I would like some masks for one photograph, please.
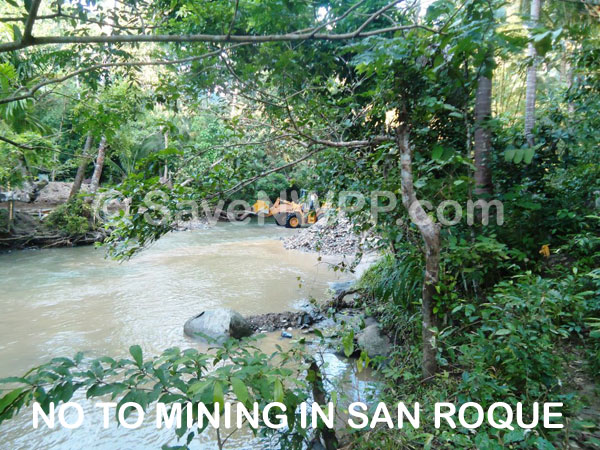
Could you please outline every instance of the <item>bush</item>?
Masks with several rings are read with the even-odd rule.
[[[362,275],[357,287],[362,291],[367,304],[367,312],[377,316],[385,329],[395,332],[407,323],[407,317],[418,311],[421,294],[421,289],[423,274],[420,250],[407,244],[401,247],[395,255],[390,254],[386,255]]]
[[[184,406],[189,402],[195,410],[201,402],[211,413],[216,409],[222,409],[225,402],[239,402],[252,412],[254,403],[258,403],[260,412],[268,403],[277,402],[285,404],[288,426],[280,430],[268,428],[261,414],[258,429],[251,429],[255,435],[270,439],[270,444],[282,449],[305,449],[310,437],[308,429],[301,428],[297,409],[299,404],[310,399],[311,388],[320,376],[320,369],[308,363],[304,345],[300,342],[288,351],[279,351],[269,355],[262,352],[255,346],[257,337],[240,340],[230,339],[204,353],[192,348],[184,350],[176,348],[167,349],[159,356],[145,358],[139,345],[130,346],[130,358],[117,360],[107,356],[87,361],[80,352],[73,358],[54,358],[49,362],[27,372],[24,376],[0,379],[0,423],[11,419],[24,407],[36,401],[47,414],[50,403],[69,402],[78,391],[85,391],[87,398],[109,398],[118,403],[117,409],[128,402],[136,402],[147,412],[159,401],[171,407],[178,402]],[[182,413],[182,426],[174,429],[178,441],[176,446],[163,445],[163,449],[185,449],[206,430],[209,421],[199,421],[195,412],[192,427],[187,427],[188,410],[184,407]],[[228,440],[226,436],[219,443],[219,448],[233,448],[236,444],[224,444]],[[271,421],[278,422],[275,416],[277,409],[269,412]],[[132,412],[130,408],[125,411],[125,418]]]
[[[438,349],[441,374],[425,386],[421,382],[418,303],[421,272],[419,260],[398,258],[388,255],[366,273],[359,283],[368,297],[368,305],[392,331],[404,328],[403,346],[397,346],[387,366],[380,367],[379,372],[386,383],[376,399],[389,403],[418,401],[426,405],[441,401],[449,401],[459,405],[471,401],[481,404],[485,410],[494,402],[503,401],[514,407],[518,401],[530,406],[534,402],[554,401],[565,403],[564,415],[573,417],[580,406],[578,397],[570,385],[567,365],[576,355],[563,349],[571,348],[574,341],[583,342],[592,370],[598,370],[597,356],[600,352],[600,322],[591,318],[599,316],[600,277],[597,270],[580,275],[575,268],[559,279],[549,279],[527,273],[500,282],[481,295],[479,301],[470,296],[461,295],[441,282],[438,291],[443,310],[438,333]],[[555,434],[539,427],[531,432],[499,430],[484,426],[474,434],[465,429],[435,429],[426,425],[420,430],[405,429],[400,432],[376,430],[365,443],[359,434],[359,448],[378,448],[422,446],[438,448],[555,448],[551,443],[564,437],[565,429]],[[580,422],[571,419],[564,424],[572,431],[576,430]]]
[[[69,235],[77,235],[86,233],[91,229],[89,220],[91,216],[91,208],[82,200],[77,198],[55,208],[48,216],[45,222],[47,226]]]

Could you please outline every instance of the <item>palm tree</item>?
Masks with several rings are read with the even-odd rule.
[[[491,140],[491,135],[488,124],[485,122],[491,118],[492,86],[492,80],[483,74],[478,77],[478,84],[476,93],[475,106],[474,154],[475,164],[475,172],[474,176],[475,186],[475,195],[480,196],[491,195],[493,192],[492,175],[490,166]]]
[[[528,46],[528,51],[531,61],[527,71],[526,84],[525,126],[524,131],[529,146],[534,146],[533,130],[535,123],[536,86],[537,82],[537,52],[532,41]],[[530,20],[529,29],[533,29],[538,25],[540,14],[541,0],[531,0]]]

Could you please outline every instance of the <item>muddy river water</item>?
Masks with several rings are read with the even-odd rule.
[[[310,297],[323,298],[329,283],[341,277],[313,255],[284,249],[280,239],[294,231],[274,226],[220,224],[206,230],[172,233],[128,262],[120,263],[104,258],[104,250],[88,247],[19,251],[0,255],[0,377],[20,375],[30,368],[57,356],[72,356],[79,350],[90,356],[107,355],[124,358],[130,345],[139,343],[146,355],[159,353],[170,346],[191,347],[199,345],[183,335],[183,324],[190,317],[207,308],[229,307],[245,315],[298,309]],[[114,426],[106,431],[101,426],[101,415],[94,413],[97,422],[86,420],[84,426],[75,430],[31,429],[31,410],[27,409],[16,419],[0,425],[0,449],[67,449],[98,448],[157,449],[171,439],[173,431],[157,432],[153,423],[133,431]],[[343,373],[346,363],[330,355],[330,366]],[[197,440],[194,445],[200,448],[216,448],[208,433],[204,442]],[[256,448],[246,437],[235,443],[235,448]],[[273,345],[279,337],[274,334],[266,338],[266,346]]]

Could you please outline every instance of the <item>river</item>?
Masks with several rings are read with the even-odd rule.
[[[0,255],[0,377],[20,375],[30,368],[57,356],[72,356],[79,350],[91,356],[125,357],[131,344],[140,344],[146,355],[158,354],[170,346],[191,347],[199,345],[183,335],[183,324],[190,317],[208,308],[229,307],[245,315],[297,309],[311,297],[322,299],[329,283],[341,278],[314,255],[284,249],[280,239],[295,231],[271,225],[240,224],[221,224],[204,230],[170,233],[150,248],[126,262],[120,263],[104,258],[104,250],[86,247],[19,251]],[[104,448],[157,449],[171,438],[173,432],[159,433],[150,425],[134,431],[114,428],[104,431],[99,423],[86,424],[77,430],[32,430],[31,409],[26,409],[19,418],[0,425],[0,448],[13,449],[47,448],[58,449]],[[329,355],[331,368],[344,372],[346,363]],[[267,348],[280,338],[272,333],[265,341]],[[200,448],[215,448],[209,439]],[[235,445],[242,448],[243,439]]]

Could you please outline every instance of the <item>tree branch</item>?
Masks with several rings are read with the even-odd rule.
[[[231,33],[233,29],[238,11],[239,5],[239,0],[236,0],[235,4],[234,13],[231,22],[229,26],[229,30],[228,31],[227,36],[231,36]]]
[[[13,42],[0,44],[0,53],[18,50],[33,46],[41,46],[53,44],[63,45],[68,44],[94,44],[127,43],[178,43],[201,42],[224,43],[262,43],[315,40],[340,41],[372,36],[391,32],[417,29],[421,29],[437,34],[436,30],[420,25],[413,25],[395,26],[366,32],[357,30],[350,32],[337,34],[321,33],[293,33],[266,35],[215,35],[205,34],[183,35],[115,35],[93,36],[51,36],[33,37],[26,41]]]
[[[29,16],[25,15],[23,16],[14,16],[0,17],[0,22],[4,23],[13,22],[26,22]],[[54,13],[54,14],[47,15],[37,16],[36,20],[45,20],[58,18],[62,15],[58,13]]]
[[[19,143],[3,136],[0,136],[0,142],[4,142],[17,148],[24,150],[48,150],[53,152],[67,155],[68,153],[55,148],[45,146],[37,145],[33,146],[25,144]]]
[[[21,149],[30,150],[34,149],[34,148],[25,144],[22,144],[2,136],[0,136],[0,141],[4,142]]]
[[[346,12],[339,17],[326,22],[323,24],[319,26],[314,28],[311,32],[313,36],[321,30],[326,27],[342,20],[348,16],[349,14],[360,6],[365,3],[366,0],[362,0],[357,3],[349,8]],[[308,31],[310,30],[305,30]]]
[[[229,195],[233,193],[238,191],[244,187],[259,179],[269,175],[273,173],[281,171],[293,166],[299,163],[308,159],[317,153],[325,149],[326,147],[318,148],[291,162],[268,170],[261,173],[238,183],[231,188],[224,191],[220,193],[216,193],[208,197],[210,199],[222,194],[223,195]]]
[[[364,147],[389,141],[393,141],[395,137],[383,135],[375,136],[373,138],[366,140],[338,141],[317,138],[304,133],[298,126],[292,114],[286,98],[286,108],[288,116],[297,134],[315,144],[323,145],[336,148],[349,148]]]
[[[33,26],[37,17],[38,11],[41,1],[42,0],[33,0],[31,5],[27,19],[25,25],[25,27],[21,41],[22,42],[29,42],[32,38],[32,34]]]
[[[20,94],[18,89],[13,96],[0,99],[0,105],[30,98],[34,96],[37,91],[44,87],[52,84],[61,83],[69,79],[81,74],[109,67],[133,67],[146,66],[169,65],[182,64],[218,55],[224,51],[248,44],[236,44],[223,49],[216,50],[205,54],[174,60],[162,60],[136,61],[113,63],[105,63],[97,64],[81,69],[75,71],[58,78],[41,82],[35,85],[27,91]]]
[[[394,6],[402,1],[403,0],[395,0],[382,8],[373,14],[368,18],[363,23],[356,31],[356,33],[360,34],[366,27],[381,15]]]

